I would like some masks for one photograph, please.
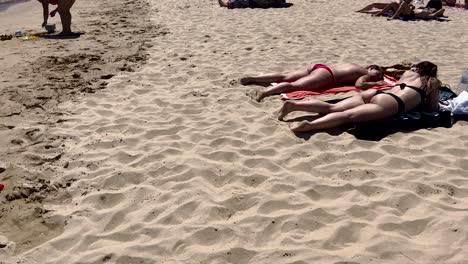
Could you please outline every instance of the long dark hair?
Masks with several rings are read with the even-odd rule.
[[[421,88],[426,91],[427,94],[437,87],[431,87],[434,85],[427,85],[437,83],[440,85],[440,81],[437,79],[437,75],[438,67],[434,63],[427,61],[422,61],[422,62],[415,64],[416,71],[420,76],[422,84]]]

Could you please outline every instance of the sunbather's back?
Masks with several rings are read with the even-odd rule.
[[[354,85],[357,79],[358,79],[362,76],[367,74],[367,69],[359,65],[351,63],[343,63],[339,64],[336,64],[328,66],[333,70],[336,85],[343,85],[350,84]]]

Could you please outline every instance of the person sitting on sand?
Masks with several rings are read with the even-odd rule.
[[[291,72],[266,74],[250,77],[245,77],[240,79],[241,84],[246,85],[250,83],[270,83],[275,82],[279,84],[258,92],[255,99],[260,102],[264,98],[268,96],[296,91],[306,90],[310,91],[343,86],[350,84],[362,89],[367,89],[376,86],[386,85],[383,79],[383,72],[382,68],[376,65],[371,65],[365,68],[356,64],[348,63],[343,63],[328,66],[323,64],[316,64],[306,69]]]
[[[247,8],[249,7],[254,8],[259,8],[280,7],[285,7],[289,6],[286,2],[286,0],[218,0],[219,5],[222,7],[226,7],[230,9],[237,8]]]
[[[278,115],[278,119],[282,120],[288,114],[295,111],[301,111],[318,113],[319,117],[312,121],[305,121],[298,124],[294,124],[290,126],[291,130],[295,132],[301,132],[334,128],[347,124],[380,121],[390,118],[419,107],[426,110],[433,111],[437,111],[439,107],[438,102],[438,94],[441,83],[437,78],[437,66],[430,62],[424,61],[412,66],[411,70],[405,71],[401,78],[392,89],[387,92],[371,89],[337,103],[332,104],[318,100],[304,101],[300,102],[296,101],[289,101],[285,102]]]
[[[416,9],[415,6],[411,5],[412,0],[400,0],[399,4],[395,2],[389,4],[380,11],[372,15],[379,16],[384,15],[390,13],[394,14],[388,19],[394,19],[400,17],[408,19],[413,19],[417,18],[422,19],[429,19],[438,17],[443,16],[445,9],[435,10],[420,8]]]
[[[76,0],[37,0],[42,4],[43,8],[43,15],[44,21],[43,19],[42,27],[46,27],[48,21],[49,13],[49,4],[54,5],[59,6],[49,14],[53,17],[54,16],[57,11],[60,16],[62,24],[62,31],[59,35],[77,35],[71,31],[71,26],[72,16],[70,10]]]

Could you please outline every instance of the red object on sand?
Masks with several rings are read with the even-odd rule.
[[[0,182],[0,193],[4,188],[4,184],[1,184]]]
[[[58,4],[58,0],[49,0],[49,4],[53,5],[57,5]]]

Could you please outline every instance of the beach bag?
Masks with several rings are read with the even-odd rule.
[[[467,91],[463,91],[460,95],[453,99],[453,105],[452,114],[458,116],[464,116],[468,115],[468,93]]]

